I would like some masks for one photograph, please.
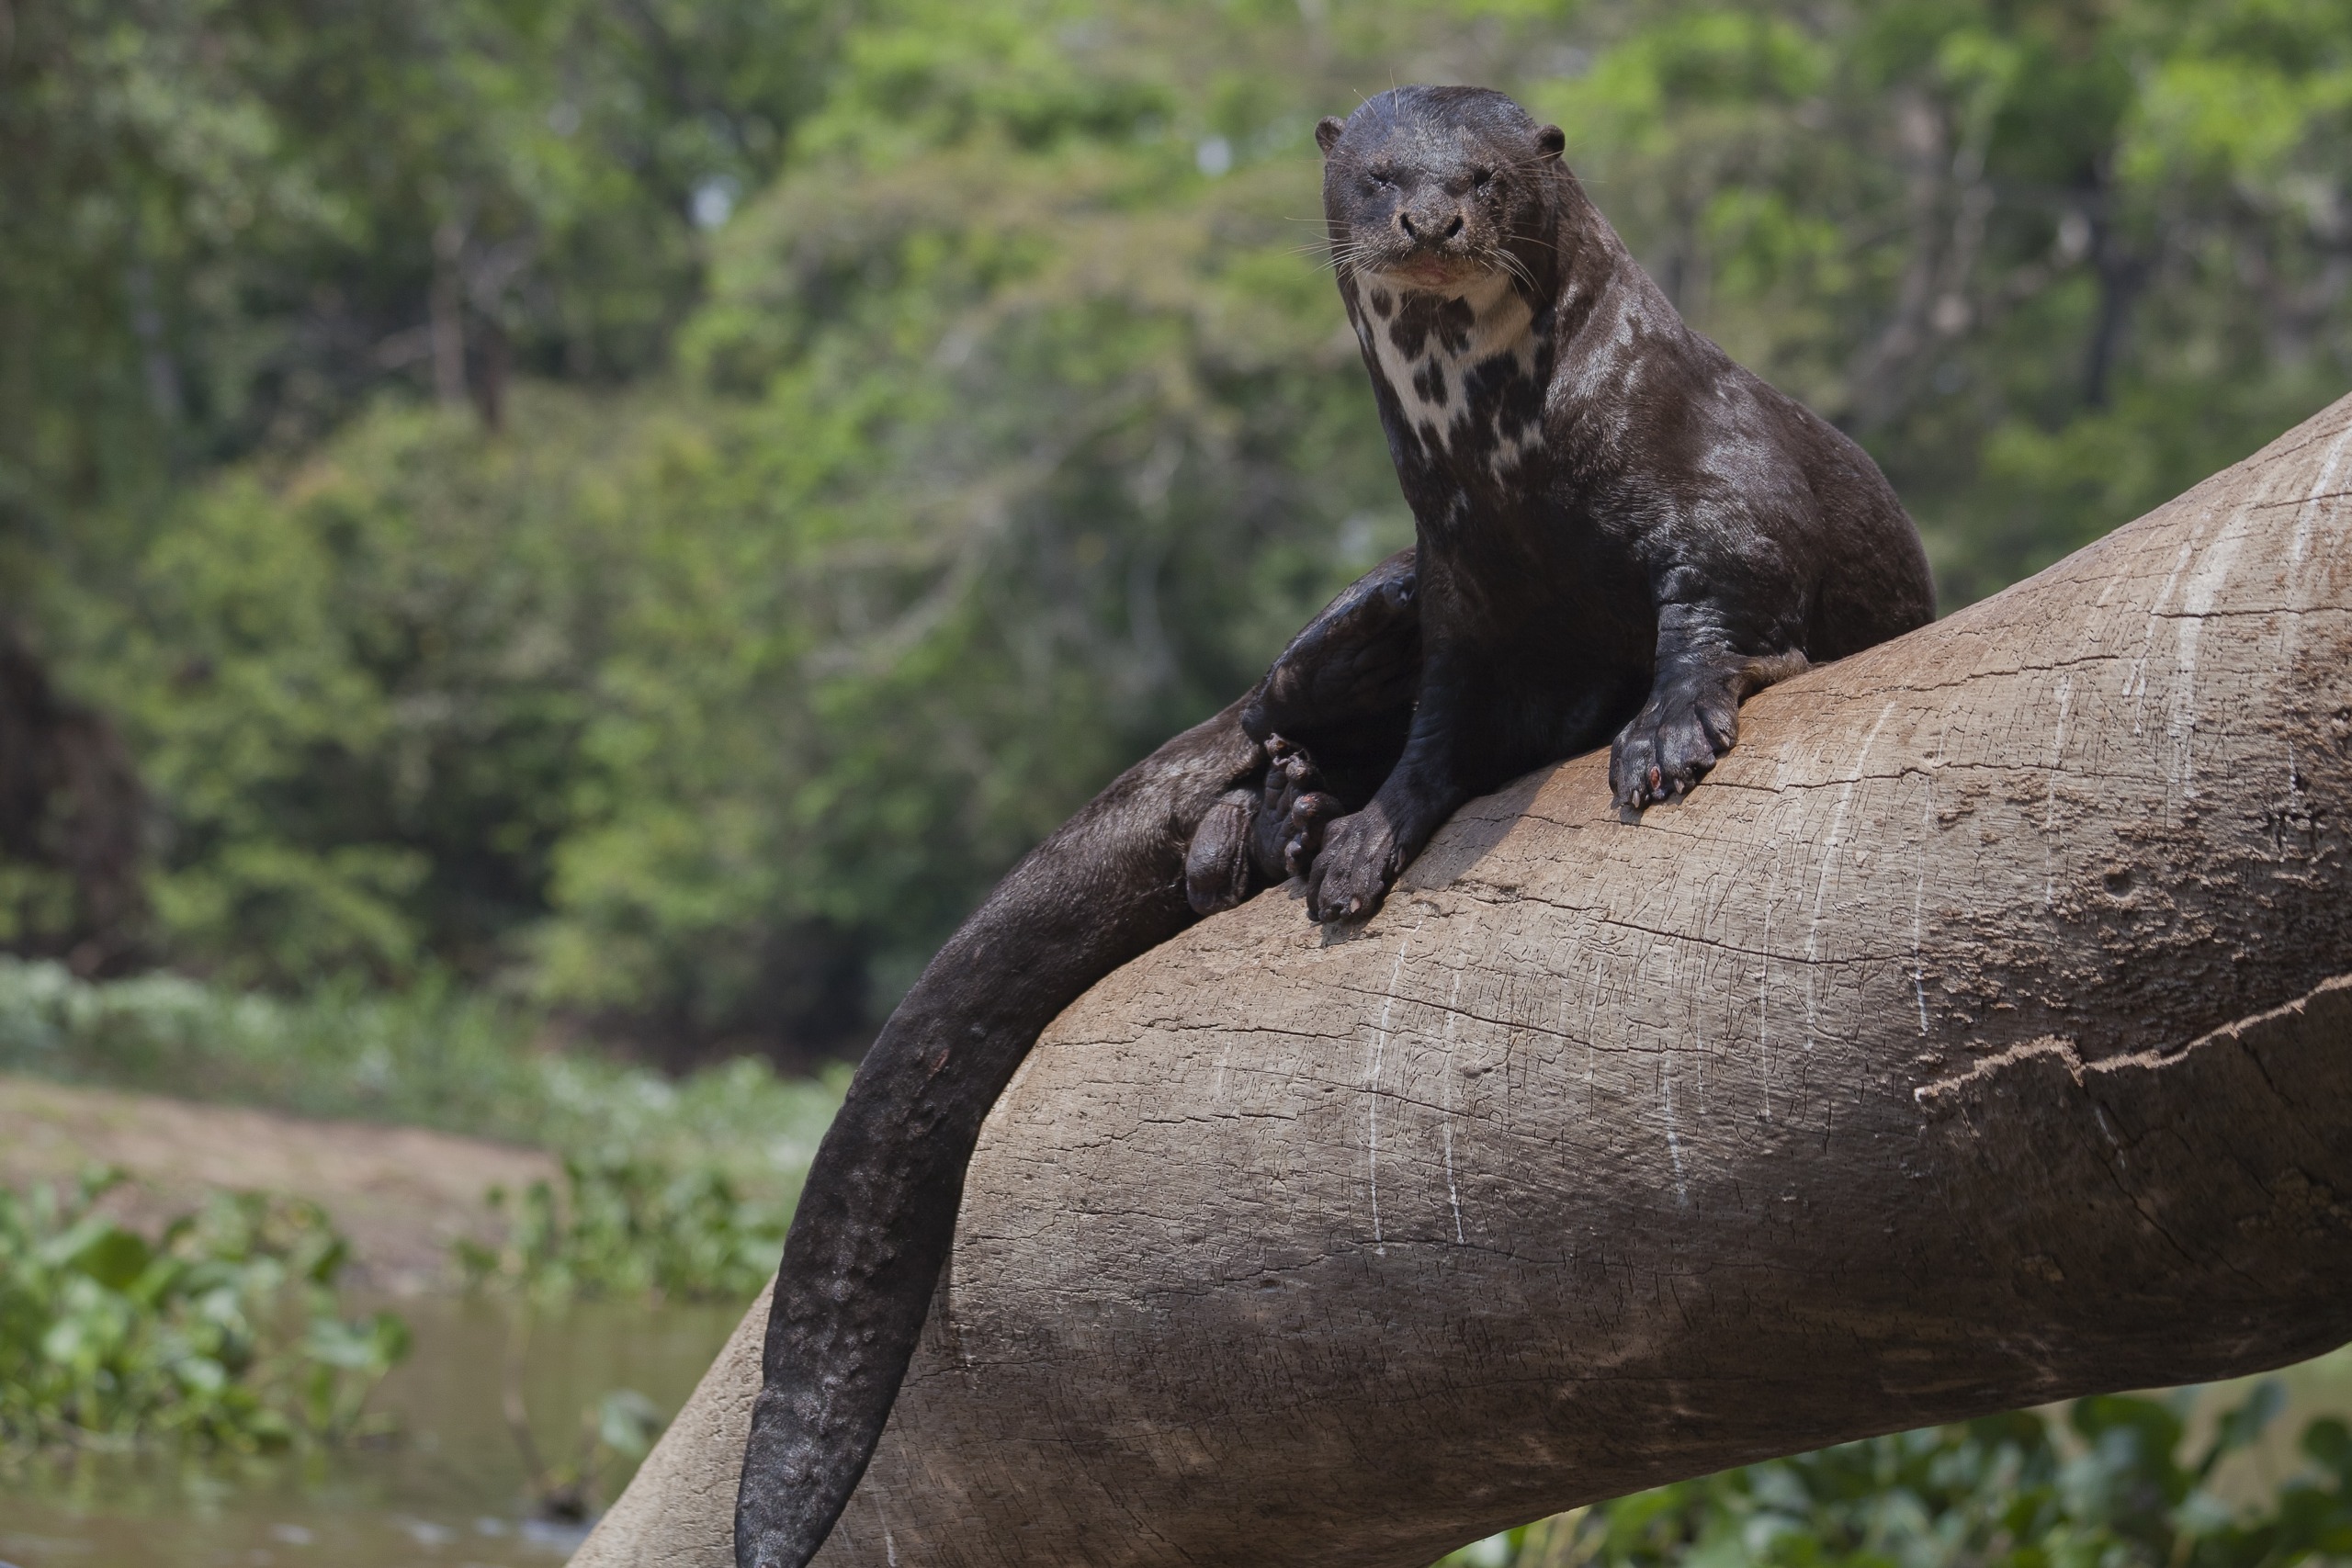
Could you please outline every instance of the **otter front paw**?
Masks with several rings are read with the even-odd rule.
[[[1654,691],[1644,709],[1612,741],[1610,773],[1613,801],[1619,807],[1639,810],[1651,804],[1672,800],[1687,793],[1736,741],[1738,694],[1719,682],[1687,682]]]
[[[1369,810],[1337,818],[1325,830],[1323,845],[1306,878],[1307,913],[1317,922],[1352,922],[1371,918],[1401,869],[1401,853],[1394,832],[1375,812]]]

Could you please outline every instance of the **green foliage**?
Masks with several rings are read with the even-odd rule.
[[[671,459],[637,513],[648,544],[644,597],[624,616],[590,749],[615,767],[607,807],[558,849],[540,970],[553,998],[640,1009],[674,994],[689,963],[710,989],[695,1005],[723,1018],[769,961],[747,937],[827,929],[907,961],[922,953],[1009,863],[1126,761],[1241,690],[1317,598],[1408,535],[1348,345],[1333,336],[1325,285],[1275,213],[1313,197],[1303,168],[1269,165],[1211,183],[1192,171],[1193,142],[1140,130],[1163,95],[1148,83],[1064,99],[1035,83],[1037,39],[983,37],[957,62],[962,107],[911,123],[880,110],[959,28],[910,28],[851,51],[838,106],[809,124],[810,157],[720,235],[711,301],[684,331],[684,355],[718,414],[704,448]],[[919,147],[918,125],[953,141]]]
[[[1656,1489],[1510,1532],[1443,1559],[1446,1568],[1641,1568],[1673,1562],[1690,1568],[1935,1568],[1963,1564],[2004,1568],[2276,1568],[2313,1558],[2352,1557],[2352,1438],[2335,1417],[2312,1421],[2301,1439],[2308,1471],[2254,1504],[2233,1505],[2212,1484],[2222,1461],[2254,1443],[2282,1404],[2276,1384],[2259,1384],[2245,1403],[2222,1414],[2192,1458],[2185,1457],[2187,1401],[2106,1395],[2075,1402],[2064,1417],[2029,1411],[1858,1442]]]
[[[332,987],[298,1000],[243,994],[166,975],[94,984],[75,979],[59,964],[0,960],[0,1069],[288,1111],[419,1124],[575,1151],[625,1150],[631,1158],[717,1168],[731,1182],[770,1202],[789,1198],[839,1100],[846,1075],[787,1082],[757,1060],[741,1059],[675,1081],[586,1053],[534,1049],[529,1016],[434,980],[400,995]]]
[[[0,1444],[123,1445],[152,1437],[253,1451],[356,1431],[368,1393],[408,1349],[407,1328],[390,1312],[354,1321],[339,1316],[333,1286],[347,1248],[314,1204],[252,1194],[221,1194],[149,1237],[107,1215],[96,1203],[119,1178],[111,1174],[90,1177],[67,1194],[44,1185],[25,1195],[0,1191]]]
[[[1928,530],[1948,604],[2029,572],[2247,451],[2352,382],[2352,12],[2310,0],[1869,0],[1727,7],[1710,0],[1163,7],[1120,0],[316,5],[311,0],[73,0],[24,10],[0,93],[0,585],[74,688],[123,723],[160,816],[153,949],[199,971],[300,992],[334,972],[401,986],[442,968],[690,1056],[754,1047],[785,1057],[851,1045],[995,875],[1126,761],[1238,692],[1322,595],[1410,533],[1320,252],[1313,121],[1375,82],[1432,76],[1499,85],[1567,128],[1572,164],[1687,314],[1739,356],[1862,435]]]
[[[722,1171],[707,1164],[677,1168],[658,1161],[613,1155],[565,1156],[560,1193],[545,1181],[534,1182],[516,1198],[494,1188],[489,1201],[510,1220],[503,1246],[495,1250],[460,1240],[456,1256],[469,1285],[523,1292],[544,1298],[620,1295],[683,1300],[744,1300],[775,1270],[790,1217],[790,1205],[744,1200]]]
[[[436,355],[458,351],[460,387],[487,391],[491,358],[588,378],[658,365],[701,268],[696,208],[772,175],[797,119],[812,107],[842,17],[808,0],[554,0],[520,6],[466,0],[351,5],[305,0],[58,0],[10,9],[0,45],[0,525],[58,530],[87,501],[140,494],[177,468],[315,434],[389,380],[443,379]]]
[[[242,993],[168,975],[98,983],[76,980],[60,964],[0,959],[0,1069],[326,1116],[368,1118],[536,1144],[561,1156],[561,1181],[489,1194],[508,1226],[498,1249],[460,1241],[452,1260],[471,1285],[548,1299],[617,1296],[742,1300],[774,1269],[803,1176],[846,1085],[845,1068],[815,1080],[781,1078],[758,1058],[739,1058],[676,1080],[585,1053],[533,1049],[529,1015],[435,979],[401,994],[333,986],[299,1000]]]
[[[149,550],[137,577],[141,613],[123,620],[100,700],[139,736],[148,784],[173,803],[174,851],[153,880],[154,899],[182,956],[232,979],[301,983],[337,972],[406,982],[431,958],[482,971],[496,955],[492,943],[541,907],[550,850],[575,810],[576,765],[605,622],[635,562],[613,543],[618,502],[582,455],[614,445],[617,420],[593,399],[529,393],[517,399],[511,421],[526,440],[492,440],[468,416],[429,409],[387,408],[277,479],[243,475],[197,499]]]
[[[1571,162],[1688,314],[1747,362],[1863,435],[1929,533],[1947,607],[1976,598],[2052,560],[2243,455],[2352,383],[2352,303],[2346,302],[2343,216],[2352,175],[2352,23],[2341,7],[2240,0],[2102,5],[1875,0],[1827,12],[1788,5],[1729,12],[1701,4],[1634,4],[1584,73],[1533,85],[1531,100],[1567,128]]]

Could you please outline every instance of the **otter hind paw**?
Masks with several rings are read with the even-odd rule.
[[[1195,913],[1205,916],[1238,906],[1259,887],[1304,874],[1320,849],[1324,824],[1345,811],[1344,802],[1322,787],[1323,776],[1308,752],[1278,735],[1265,742],[1269,762],[1258,786],[1228,789],[1203,816],[1186,848],[1184,875],[1187,899]]]
[[[1338,796],[1317,790],[1297,797],[1283,818],[1284,835],[1282,852],[1282,867],[1287,878],[1306,875],[1320,851],[1325,823],[1343,814],[1344,807]]]
[[[1265,781],[1255,852],[1259,868],[1271,883],[1306,874],[1320,850],[1324,825],[1346,810],[1339,797],[1324,789],[1322,773],[1308,752],[1279,735],[1270,737],[1266,746],[1271,759]]]
[[[1188,846],[1184,864],[1186,895],[1193,910],[1204,917],[1239,905],[1251,892],[1252,840],[1260,814],[1258,799],[1250,790],[1230,790],[1204,814]]]

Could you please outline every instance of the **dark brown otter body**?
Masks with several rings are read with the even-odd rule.
[[[801,1568],[824,1541],[877,1443],[950,1247],[965,1170],[985,1115],[1045,1025],[1093,982],[1205,914],[1306,865],[1316,917],[1363,917],[1443,818],[1473,794],[1616,735],[1611,778],[1620,802],[1634,807],[1686,790],[1735,739],[1739,700],[1781,675],[1889,637],[1929,618],[1932,596],[1917,536],[1876,468],[1850,442],[1685,328],[1559,163],[1560,141],[1498,94],[1409,87],[1318,130],[1342,291],[1362,343],[1420,544],[1349,590],[1300,636],[1251,694],[1137,764],[1019,864],[933,962],[882,1031],[813,1165],[778,1277],[736,1521],[742,1568]]]
[[[870,1460],[908,1365],[950,1247],[965,1172],[985,1116],[1046,1024],[1097,980],[1212,911],[1233,905],[1311,857],[1323,818],[1362,806],[1394,763],[1409,720],[1419,649],[1410,551],[1393,557],[1340,595],[1296,638],[1253,693],[1138,762],[1021,862],[932,961],[870,1048],[814,1160],[788,1235],[773,1302],[736,1517],[736,1560],[746,1568],[801,1568],[822,1544]],[[1266,744],[1241,728],[1247,707]]]
[[[1364,355],[1401,484],[1417,519],[1424,664],[1419,704],[1401,761],[1364,810],[1331,823],[1309,878],[1309,910],[1317,919],[1361,919],[1455,807],[1522,772],[1613,739],[1611,780],[1619,805],[1635,809],[1684,793],[1736,740],[1739,702],[1775,679],[1894,637],[1933,617],[1932,584],[1917,533],[1874,463],[1843,434],[1740,367],[1681,321],[1562,164],[1563,138],[1498,93],[1466,87],[1405,87],[1320,125],[1326,210],[1341,292]]]

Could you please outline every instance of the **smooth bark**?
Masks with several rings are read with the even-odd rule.
[[[1460,812],[1360,935],[1333,941],[1281,889],[1211,920],[1114,974],[1057,1020],[990,1117],[968,1180],[954,1258],[885,1442],[821,1564],[1422,1564],[1466,1540],[1584,1501],[1832,1441],[2090,1392],[2246,1374],[2352,1338],[2352,925],[2345,840],[2352,802],[2352,399],[2192,492],[1996,599],[1757,697],[1737,747],[1685,804],[1620,820],[1598,754],[1554,767]],[[722,1567],[758,1340],[759,1308],[575,1564]]]

